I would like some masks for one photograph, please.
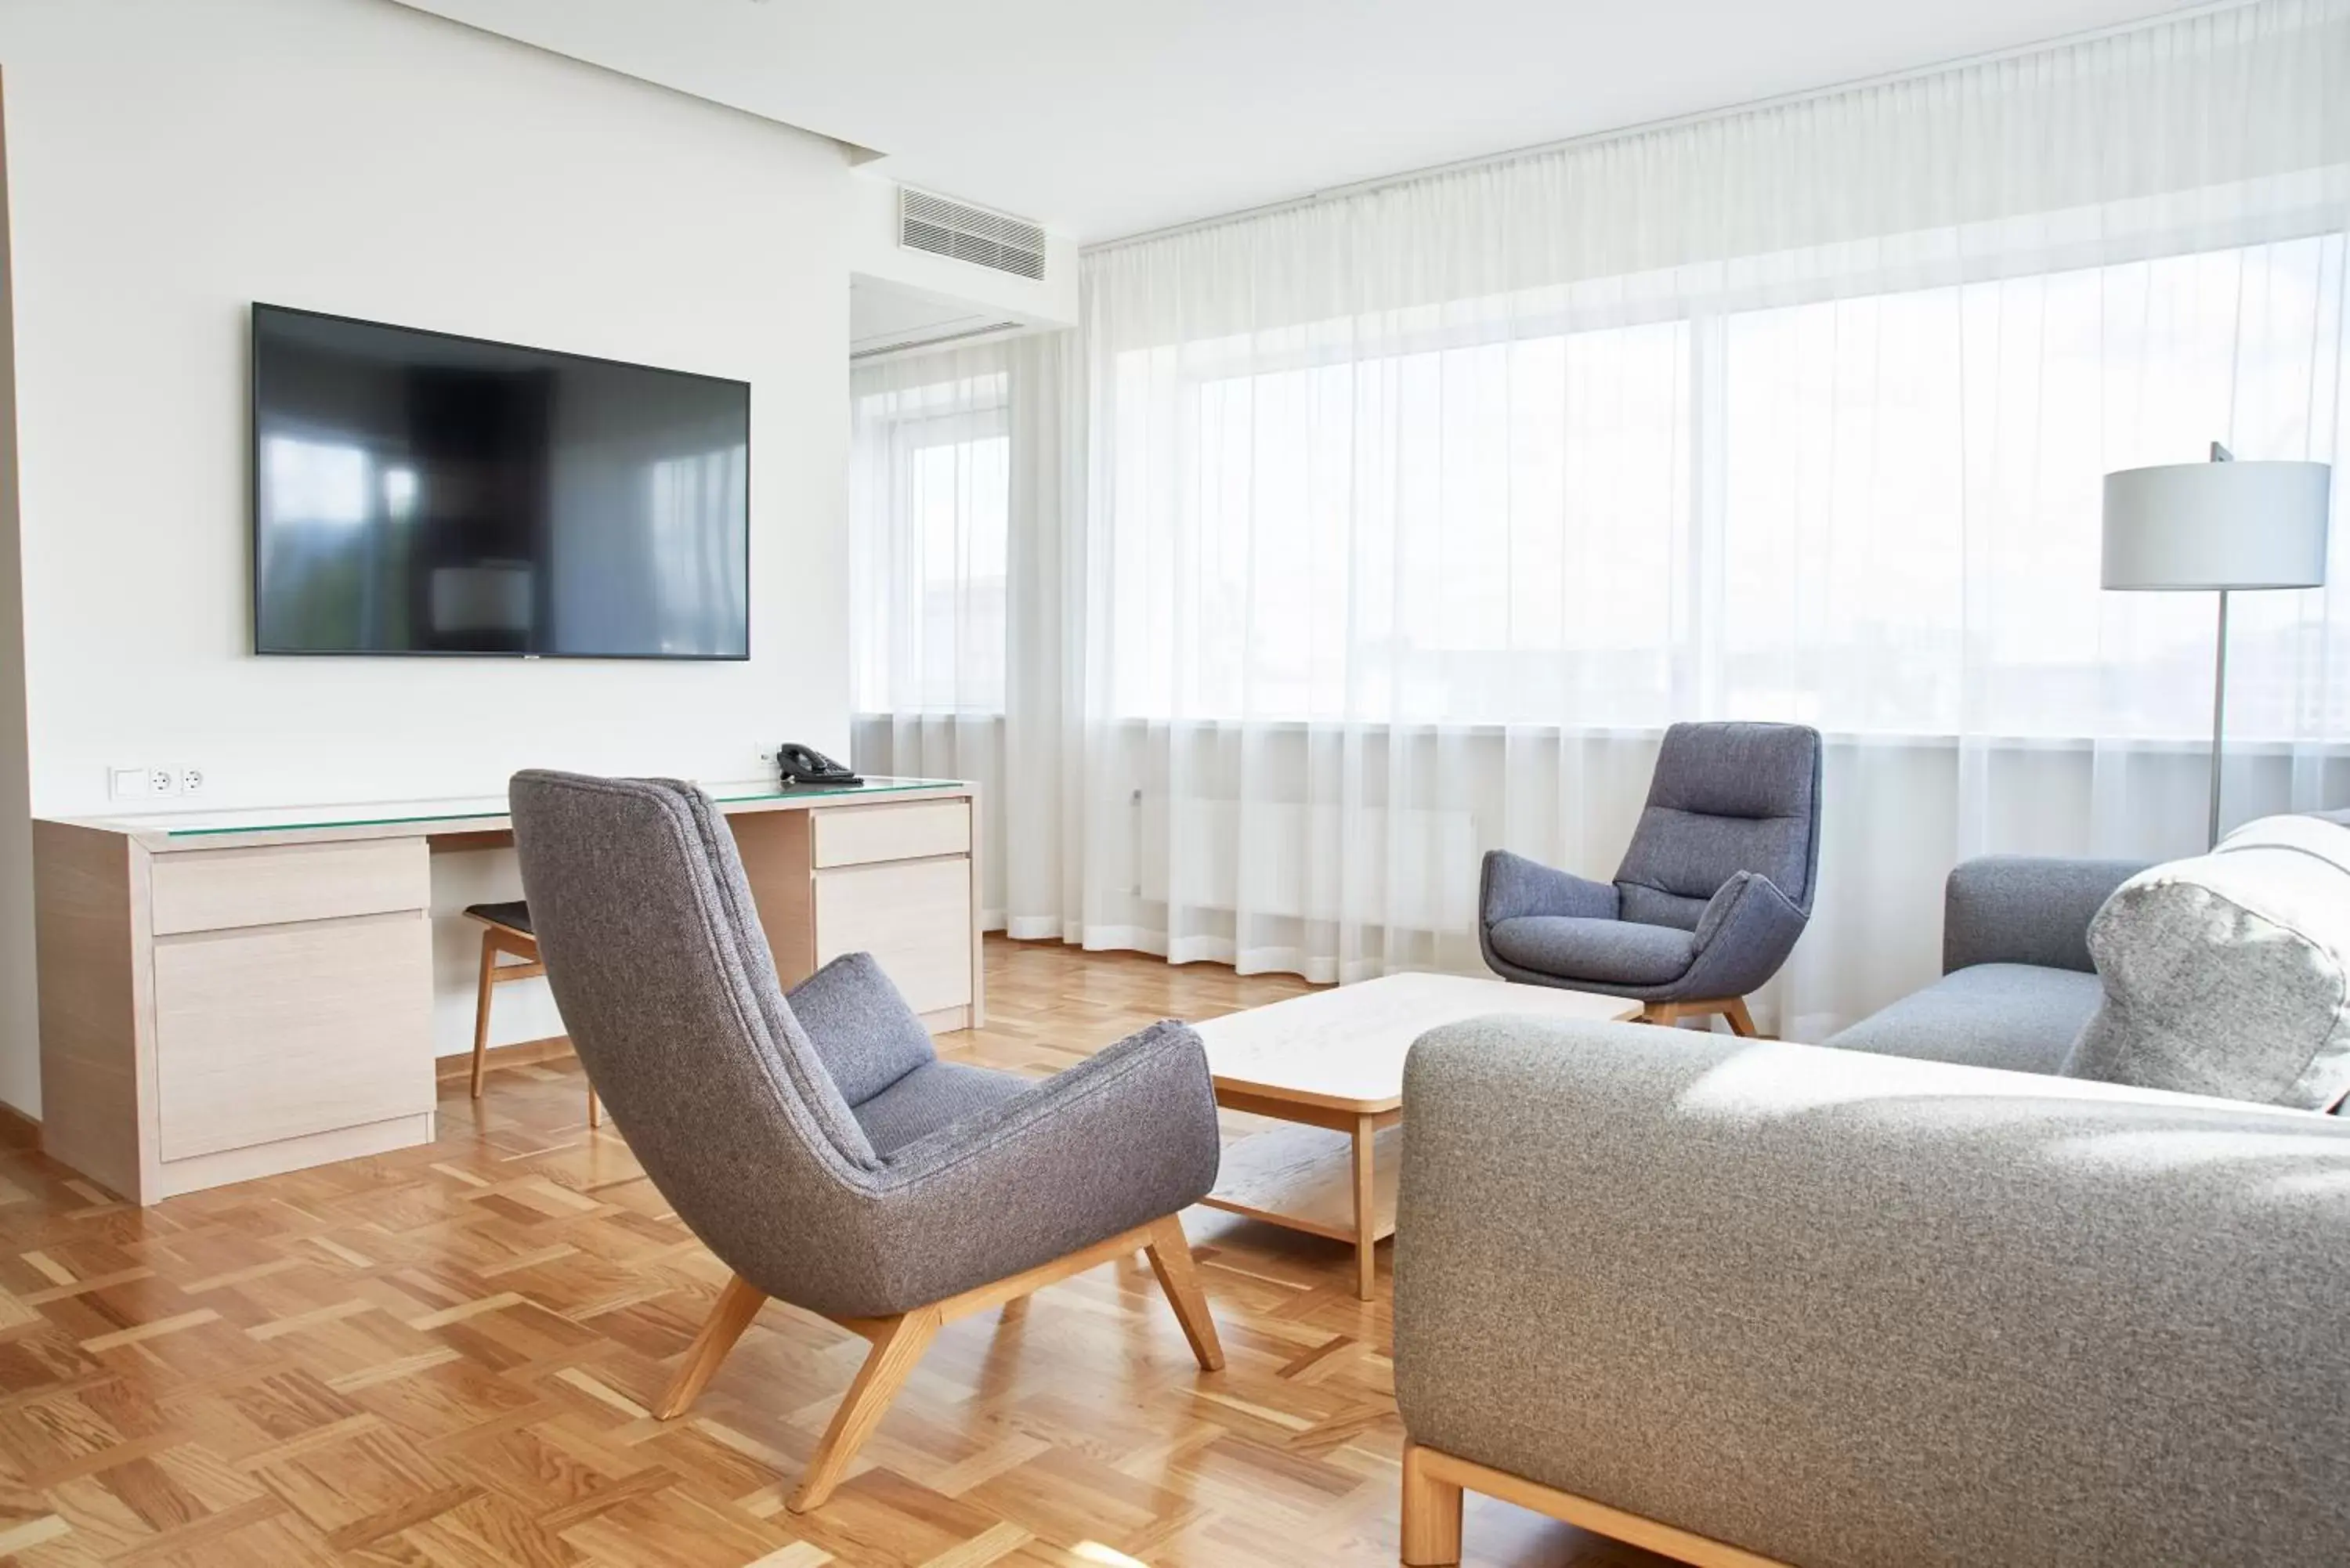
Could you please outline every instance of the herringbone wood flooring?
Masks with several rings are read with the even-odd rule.
[[[1139,1256],[945,1330],[831,1505],[795,1518],[781,1502],[867,1346],[834,1326],[770,1303],[691,1413],[667,1425],[646,1413],[726,1273],[669,1212],[612,1127],[588,1132],[577,1066],[567,1060],[496,1070],[478,1106],[458,1079],[443,1083],[436,1145],[133,1209],[35,1155],[20,1128],[0,1160],[0,1560],[25,1563],[714,1564],[1113,1568],[1122,1564],[1382,1564],[1395,1562],[1398,1450],[1386,1300],[1357,1303],[1347,1248],[1201,1210],[1187,1216],[1231,1366],[1202,1376]],[[1295,992],[1296,981],[989,940],[989,1028],[941,1042],[967,1060],[1050,1072],[1159,1016],[1204,1017]],[[1483,1564],[1654,1564],[1662,1561],[1472,1498],[1468,1560]]]

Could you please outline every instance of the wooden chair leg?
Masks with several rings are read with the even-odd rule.
[[[1170,1215],[1154,1224],[1146,1254],[1159,1282],[1179,1321],[1200,1366],[1209,1372],[1220,1371],[1226,1365],[1218,1333],[1204,1294],[1197,1281],[1194,1262],[1179,1218]]]
[[[870,1352],[834,1414],[800,1483],[785,1506],[798,1514],[819,1507],[831,1497],[860,1447],[878,1424],[911,1370],[938,1333],[942,1320],[936,1305],[915,1310],[876,1327]]]
[[[1402,1454],[1400,1561],[1410,1568],[1447,1568],[1461,1562],[1462,1542],[1463,1488],[1430,1475],[1424,1449],[1408,1441]]]
[[[1760,1038],[1742,996],[1669,1002],[1653,1002],[1645,1005],[1639,1022],[1675,1027],[1683,1020],[1721,1015],[1736,1035],[1747,1038]]]
[[[592,1128],[600,1127],[602,1121],[599,1102],[596,1092],[591,1084],[587,1092],[588,1125]]]
[[[482,1098],[492,996],[495,981],[494,971],[497,963],[497,951],[491,934],[485,931],[482,946],[477,990],[477,1002],[471,1067],[471,1096],[475,1099]]]
[[[658,1419],[670,1421],[683,1412],[701,1393],[767,1298],[736,1274],[729,1279],[693,1342],[676,1376],[653,1411]]]

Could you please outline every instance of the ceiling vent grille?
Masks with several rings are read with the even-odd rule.
[[[931,253],[1033,280],[1041,280],[1045,275],[1045,234],[1039,225],[930,193],[900,188],[899,242],[904,248]]]

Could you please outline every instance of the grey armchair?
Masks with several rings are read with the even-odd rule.
[[[1807,924],[1816,881],[1822,750],[1818,732],[1804,726],[1745,722],[1675,723],[1664,736],[1646,806],[1613,884],[1594,882],[1503,850],[1488,853],[1483,867],[1480,903],[1480,941],[1488,965],[1505,979],[1618,995],[1643,1002],[1649,1023],[1721,1013],[1742,1035],[1755,1033],[1743,997],[1772,979]]]
[[[799,1512],[824,1503],[939,1327],[1122,1254],[1144,1249],[1202,1369],[1219,1369],[1223,1358],[1176,1213],[1211,1188],[1220,1158],[1212,1091],[1199,1036],[1180,1023],[1163,1022],[1042,1083],[937,1061],[924,1029],[868,955],[838,959],[785,997],[729,830],[705,794],[674,781],[601,779],[536,771],[515,774],[509,790],[515,841],[548,978],[584,1068],[647,1174],[686,1223],[733,1272],[656,1413],[667,1420],[687,1408],[769,1296],[833,1319],[873,1345],[787,1506]]]

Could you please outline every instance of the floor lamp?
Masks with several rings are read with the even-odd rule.
[[[2230,593],[2241,590],[2304,588],[2324,586],[2325,571],[2330,472],[2327,464],[2301,462],[2235,462],[2226,448],[2214,441],[2210,462],[2137,468],[2107,473],[2104,482],[2102,586],[2110,591],[2218,591],[2218,612],[2210,791],[2210,843],[2216,846],[2220,832]]]

